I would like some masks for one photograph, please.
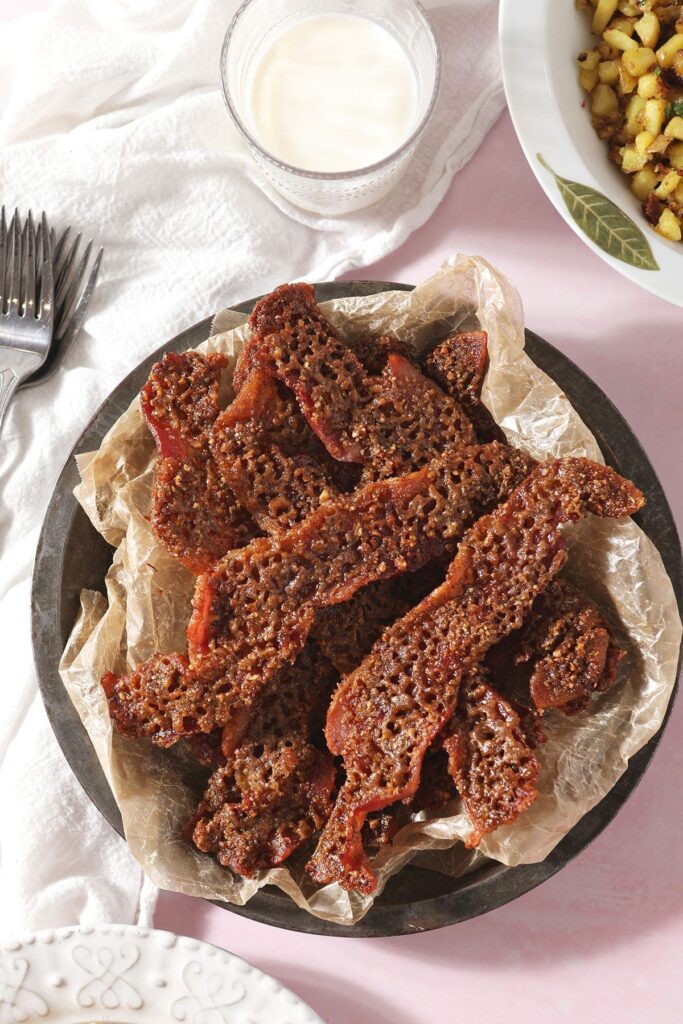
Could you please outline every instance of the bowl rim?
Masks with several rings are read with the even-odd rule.
[[[56,669],[75,617],[70,616],[66,632],[63,626],[63,608],[66,540],[79,514],[86,529],[98,536],[72,494],[79,478],[74,455],[92,450],[128,406],[163,351],[191,348],[209,337],[212,316],[167,341],[143,360],[107,397],[73,446],[48,503],[36,553],[31,596],[34,658],[42,697],[50,723],[65,756],[85,792],[119,834],[123,835],[121,817],[92,745]],[[383,904],[383,896],[391,891],[392,879],[370,912],[354,926],[337,925],[314,917],[301,909],[279,889],[263,888],[243,907],[213,900],[218,906],[261,923],[307,933],[343,937],[384,937],[426,931],[469,920],[514,900],[548,879],[573,859],[609,824],[641,779],[664,732],[676,698],[683,654],[682,642],[675,685],[661,728],[630,760],[627,769],[603,800],[583,817],[543,862],[510,868],[491,860],[471,875],[466,887],[409,903]],[[673,584],[679,607],[683,612],[683,558],[673,515],[653,466],[622,415],[598,386],[564,354],[530,331],[525,332],[528,355],[557,381],[596,436],[607,460],[633,478],[648,495],[647,507],[635,517],[657,546]],[[317,301],[397,290],[412,290],[412,285],[371,281],[352,281],[315,284]],[[407,864],[394,878],[412,879],[421,869]],[[257,299],[252,299],[229,307],[247,316]]]
[[[401,145],[379,161],[346,171],[314,171],[292,165],[279,159],[262,145],[253,135],[243,120],[231,95],[224,71],[227,64],[230,45],[237,23],[248,8],[262,0],[243,0],[230,22],[222,43],[219,68],[223,98],[231,118],[236,127],[249,146],[256,150],[267,163],[281,171],[310,180],[336,182],[351,180],[382,171],[410,151],[422,134],[433,112],[440,86],[442,63],[440,46],[432,21],[420,0],[409,0],[426,26],[434,51],[435,65],[435,79],[428,106],[416,127]]]
[[[545,47],[547,19],[551,9],[551,0],[526,0],[523,18],[515,0],[500,0],[498,24],[503,84],[508,108],[516,135],[530,168],[543,191],[563,219],[583,243],[620,274],[656,296],[683,308],[683,243],[669,242],[650,229],[645,220],[637,222],[656,256],[658,270],[640,269],[613,257],[602,249],[580,229],[567,210],[554,181],[538,159],[539,152],[553,169],[564,176],[563,159],[581,170],[579,181],[601,193],[623,211],[623,190],[605,186],[600,182],[566,129],[561,108],[550,85]],[[570,4],[572,14],[579,18],[584,15]],[[606,150],[603,165],[609,167]],[[567,176],[576,180],[573,168]]]

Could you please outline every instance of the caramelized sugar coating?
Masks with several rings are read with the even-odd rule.
[[[462,800],[473,829],[465,845],[469,847],[476,847],[484,835],[514,820],[533,803],[538,794],[539,765],[516,709],[492,687],[482,673],[475,670],[462,681],[456,711],[444,731],[442,742],[448,758],[448,769]]]
[[[292,389],[310,425],[334,459],[362,464],[372,480],[396,474],[419,466],[451,444],[466,445],[475,442],[474,430],[457,402],[432,383],[404,356],[393,353],[379,377],[369,376],[358,356],[338,337],[317,306],[311,285],[283,285],[257,303],[249,321],[253,333],[244,360],[260,366]]]
[[[391,354],[397,354],[411,360],[415,361],[415,354],[411,346],[397,338],[386,335],[380,336],[364,336],[356,338],[343,338],[344,342],[355,354],[369,375],[379,375],[385,367]]]
[[[409,610],[410,605],[401,595],[397,580],[381,580],[358,591],[349,601],[320,609],[316,613],[311,635],[315,639],[322,651],[341,675],[353,670],[369,652],[375,642],[387,626]]]
[[[536,596],[546,588],[566,561],[566,548],[558,528],[561,523],[577,520],[590,512],[603,516],[627,516],[640,509],[644,498],[633,485],[608,468],[583,459],[565,459],[539,465],[496,510],[478,520],[463,539],[443,585],[385,631],[361,666],[343,680],[328,712],[326,735],[330,752],[343,757],[346,778],[308,870],[317,883],[338,882],[347,888],[370,894],[377,884],[361,841],[361,828],[368,813],[413,796],[418,788],[424,754],[455,710],[461,680],[477,666],[492,646],[521,625]]]
[[[432,350],[425,359],[423,365],[425,373],[460,403],[474,426],[477,438],[482,442],[496,440],[505,441],[505,436],[486,407],[481,401],[481,392],[488,364],[488,339],[485,331],[459,331],[452,334]]]
[[[234,751],[210,779],[207,790],[190,825],[193,841],[199,850],[215,855],[220,864],[250,878],[256,871],[281,864],[306,839],[322,826],[331,810],[335,771],[330,753],[314,744],[331,691],[338,677],[329,663],[309,644],[287,678],[271,682]]]
[[[165,549],[193,573],[204,572],[229,550],[245,544],[259,532],[256,525],[219,472],[208,447],[209,433],[219,412],[218,398],[221,372],[227,364],[226,357],[217,354],[204,356],[192,351],[180,354],[168,353],[154,367],[141,393],[141,407],[160,454],[155,467],[150,518],[155,532]]]
[[[588,706],[592,694],[608,690],[616,680],[618,664],[624,653],[616,644],[611,625],[601,614],[595,604],[565,579],[557,579],[537,600],[521,630],[507,641],[500,651],[491,652],[513,666],[513,683],[525,695],[529,695],[536,709],[556,708],[566,713],[574,713]]]
[[[264,371],[258,369],[252,372],[232,404],[217,417],[210,436],[210,448],[223,477],[232,488],[243,507],[249,511],[261,529],[270,534],[282,533],[305,518],[307,514],[338,493],[333,460],[312,432],[291,392]]]
[[[236,497],[234,490],[222,477],[213,459],[198,459],[158,458],[155,468],[150,518],[154,531],[165,549],[193,573],[199,574],[207,571],[228,551],[248,543],[258,532],[255,522]]]
[[[523,453],[497,444],[458,450],[409,476],[371,484],[350,495],[326,503],[281,538],[258,538],[240,551],[231,552],[197,583],[188,635],[191,660],[199,664],[208,653],[220,654],[237,703],[249,705],[275,671],[300,653],[310,632],[318,609],[350,600],[357,591],[371,583],[415,569],[449,549],[466,528],[488,508],[494,507],[528,472],[532,462]]]

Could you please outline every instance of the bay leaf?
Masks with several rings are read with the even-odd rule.
[[[640,227],[611,200],[601,193],[589,186],[569,180],[559,175],[550,167],[539,152],[537,159],[554,177],[563,200],[572,218],[582,231],[601,249],[614,258],[640,269],[656,271],[660,269],[654,257],[649,243]]]

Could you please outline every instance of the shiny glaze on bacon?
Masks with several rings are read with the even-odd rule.
[[[539,465],[499,508],[479,520],[465,535],[443,585],[385,632],[360,667],[342,681],[328,713],[326,735],[330,752],[343,757],[346,778],[308,870],[317,883],[338,882],[345,887],[370,894],[377,884],[361,841],[361,829],[368,813],[413,796],[419,785],[422,761],[429,746],[455,711],[461,680],[478,665],[492,646],[521,625],[536,596],[546,588],[566,561],[566,548],[558,527],[592,513],[603,516],[628,516],[640,508],[644,499],[635,487],[612,470],[584,459],[565,459]]]
[[[293,391],[311,427],[335,459],[363,464],[368,478],[377,479],[423,465],[435,455],[435,437],[441,452],[451,445],[470,445],[475,439],[473,428],[456,401],[446,394],[403,355],[391,353],[380,376],[369,376],[359,358],[337,335],[316,305],[312,285],[283,285],[257,303],[250,318],[252,335],[244,354],[245,365],[258,365],[285,383]]]
[[[308,645],[295,665],[266,687],[250,721],[223,765],[211,776],[205,795],[188,827],[188,833],[199,850],[215,855],[220,864],[246,877],[252,877],[256,871],[276,866],[288,858],[300,844],[321,827],[331,810],[335,773],[334,762],[322,743],[321,727],[329,697],[338,678],[332,667],[313,645]]]
[[[506,440],[503,432],[481,400],[481,392],[488,364],[488,340],[486,331],[473,330],[454,332],[427,354],[422,364],[425,374],[438,383],[444,391],[457,399],[472,422],[479,441]]]
[[[284,662],[293,660],[301,650],[312,628],[316,610],[348,600],[368,584],[419,568],[423,563],[450,551],[467,526],[500,501],[530,471],[531,459],[516,450],[495,444],[452,452],[422,470],[401,478],[370,484],[353,494],[326,503],[281,538],[259,538],[245,548],[229,554],[197,583],[188,635],[191,662],[199,664],[206,655],[222,658],[236,701],[247,705]]]
[[[256,525],[219,472],[208,447],[209,432],[219,412],[218,399],[221,373],[227,364],[226,357],[216,354],[204,356],[192,351],[179,354],[169,352],[154,366],[140,397],[142,411],[157,446],[159,456],[155,466],[150,517],[154,530],[165,549],[193,573],[204,572],[229,550],[241,546],[259,533]]]

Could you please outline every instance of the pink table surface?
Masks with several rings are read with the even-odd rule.
[[[462,1019],[478,1024],[556,1024],[580,1020],[610,1024],[673,1024],[683,1020],[680,976],[683,953],[683,821],[679,796],[683,765],[683,716],[678,708],[644,781],[608,829],[565,869],[535,891],[478,920],[431,933],[390,939],[329,939],[286,932],[248,921],[196,899],[169,893],[160,895],[155,921],[156,926],[212,942],[247,959],[297,992],[330,1024],[422,1024],[437,1019]],[[391,256],[350,276],[415,283],[431,273],[445,256],[458,252],[482,254],[516,283],[525,304],[527,325],[568,355],[601,386],[629,421],[658,471],[678,521],[683,522],[683,476],[681,469],[683,362],[683,312],[637,288],[608,267],[576,238],[543,195],[524,159],[508,116],[504,114],[470,164],[459,174],[432,219]],[[0,0],[0,19],[47,6],[47,0]]]

